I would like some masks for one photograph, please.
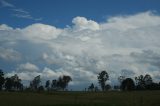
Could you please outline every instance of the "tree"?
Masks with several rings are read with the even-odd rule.
[[[149,85],[152,84],[153,80],[152,82],[152,77],[148,74],[147,73],[144,77],[145,85]]]
[[[50,85],[50,80],[48,80],[47,79],[46,84],[45,86],[48,91],[49,91]]]
[[[72,78],[69,76],[64,75],[63,78],[63,80],[65,84],[65,89],[67,87],[69,82],[72,81]]]
[[[51,88],[54,90],[57,90],[57,80],[55,79],[56,80],[52,80]]]
[[[33,79],[34,80],[30,82],[30,85],[31,89],[36,90],[39,88],[41,80],[40,77],[40,75],[37,76]]]
[[[95,92],[99,91],[98,87],[96,85],[95,88]]]
[[[17,74],[14,75],[9,78],[6,78],[5,81],[5,86],[6,90],[10,91],[11,90],[17,90],[15,91],[19,90],[23,90],[23,84],[21,82],[21,78],[20,80]]]
[[[2,89],[2,87],[5,81],[4,74],[2,70],[0,68],[0,92]]]
[[[119,90],[120,88],[120,86],[118,85],[114,85],[114,90]]]
[[[107,84],[106,86],[105,84],[105,89],[106,91],[111,89],[111,85]]]
[[[121,89],[124,90],[134,90],[135,86],[135,85],[134,81],[130,78],[126,78],[126,79],[122,81],[121,85]]]
[[[94,84],[92,82],[91,84],[88,88],[88,91],[93,91],[94,89]]]
[[[69,82],[73,80],[72,79],[70,76],[63,75],[65,76],[59,77],[59,78],[57,82],[57,87],[61,88],[63,90],[67,87]]]
[[[38,87],[38,90],[39,92],[44,91],[44,87],[42,85]]]
[[[10,78],[6,78],[5,81],[5,88],[8,92],[9,91],[12,89],[13,84],[13,80]]]
[[[139,89],[145,89],[145,84],[144,77],[145,76],[141,75],[137,77],[135,77],[136,84],[136,88]]]
[[[57,81],[57,89],[63,89],[64,91],[64,85],[65,87],[64,82],[61,76],[60,76]]]
[[[146,89],[153,83],[152,78],[149,74],[144,75],[146,76],[141,75],[137,77],[135,77],[136,85],[137,89],[141,90]]]
[[[97,77],[98,79],[98,81],[102,89],[103,92],[105,89],[106,81],[109,80],[109,76],[107,72],[105,71],[103,71],[99,73]]]
[[[13,77],[12,75],[11,78],[13,84],[12,85],[15,91],[16,90],[22,90],[23,88],[23,84],[21,84],[21,80],[16,73]]]

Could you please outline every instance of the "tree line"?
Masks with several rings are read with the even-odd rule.
[[[47,90],[62,90],[64,91],[67,87],[69,82],[73,80],[72,79],[70,76],[65,75],[61,76],[57,79],[52,80],[52,82],[49,81],[51,80],[47,80],[44,87],[41,83],[42,82],[40,76],[41,75],[39,75],[35,77],[34,78],[32,81],[30,81],[29,87],[25,88],[23,84],[22,85],[22,81],[17,74],[14,75],[10,77],[6,77],[5,79],[4,74],[4,73],[0,68],[0,91],[4,90],[5,91],[21,91],[25,90],[32,91],[44,91],[46,87]]]
[[[40,90],[40,91],[44,90],[44,88],[45,87],[47,91],[54,90],[55,91],[59,90],[63,90],[64,91],[67,87],[69,82],[73,80],[72,79],[70,76],[65,75],[61,76],[57,79],[51,80],[53,81],[47,80],[46,82],[44,87],[42,85],[40,85],[41,81],[40,76],[41,75],[37,76],[30,82],[30,85],[29,90],[35,90],[33,91]]]
[[[42,82],[41,79],[40,75],[36,76],[32,81],[31,80],[29,86],[25,88],[23,84],[22,85],[22,81],[17,74],[14,75],[10,77],[4,77],[4,73],[0,68],[0,91],[37,91],[45,91],[43,90],[50,91],[66,91],[69,83],[73,79],[69,76],[65,75],[61,76],[57,79],[49,80],[46,81],[44,87],[41,82]],[[160,82],[158,83],[153,82],[152,77],[148,74],[144,75],[141,75],[134,78],[134,80],[131,78],[127,78],[124,76],[119,76],[118,79],[119,83],[120,81],[120,85],[115,85],[113,88],[115,90],[123,90],[121,91],[130,90],[128,91],[135,90],[160,90]],[[97,79],[101,89],[101,91],[107,91],[111,89],[112,88],[111,85],[109,84],[107,84],[107,80],[109,80],[109,74],[104,70],[105,71],[101,71],[97,76]],[[88,91],[100,91],[99,88],[92,83],[91,84],[88,88]],[[86,91],[87,91],[86,87],[85,90]]]
[[[114,85],[114,90],[119,90],[123,91],[128,90],[128,91],[135,90],[160,90],[160,82],[158,83],[153,82],[153,81],[152,77],[148,74],[144,75],[141,75],[134,78],[134,81],[132,78],[128,78],[127,76],[127,78],[124,76],[119,76],[118,79],[119,83],[120,81],[120,85]],[[106,83],[107,80],[109,80],[109,76],[107,72],[105,71],[103,71],[99,73],[97,77],[98,78],[98,82],[100,85],[102,91],[106,91],[111,89],[112,88],[111,85]],[[93,83],[87,88],[92,91],[96,91],[98,90],[96,86],[95,88]]]

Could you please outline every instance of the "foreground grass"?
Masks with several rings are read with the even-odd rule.
[[[95,93],[89,92],[54,92],[46,93],[48,92],[43,93],[39,93],[15,92],[0,92],[0,106],[160,106],[160,91],[143,91],[123,92],[114,92],[110,91],[112,92],[104,92],[106,93],[99,92]]]

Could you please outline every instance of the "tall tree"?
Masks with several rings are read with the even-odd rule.
[[[2,70],[0,68],[0,92],[2,89],[2,87],[5,81],[4,74]]]
[[[10,78],[6,78],[5,81],[5,90],[9,91],[12,90],[13,84],[13,80]]]
[[[50,87],[50,80],[48,80],[47,79],[46,84],[45,86],[48,91],[49,91]]]
[[[94,89],[95,88],[93,83],[91,83],[91,84],[88,88],[89,91],[93,91]]]
[[[33,79],[34,80],[30,82],[30,85],[31,89],[36,90],[37,90],[40,85],[41,79],[40,80],[40,75],[37,76]]]
[[[98,81],[102,89],[103,92],[105,89],[106,81],[109,80],[109,76],[107,72],[105,71],[103,71],[99,73],[97,77],[98,79]]]
[[[64,81],[63,81],[61,76],[60,76],[57,81],[57,89],[63,89],[64,91]]]
[[[52,90],[57,90],[57,80],[55,78],[53,81],[52,79],[52,83],[51,86]]]

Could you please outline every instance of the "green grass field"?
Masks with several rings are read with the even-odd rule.
[[[125,92],[121,92],[112,91],[108,92],[104,92],[106,93],[99,92],[95,93],[95,92],[54,92],[47,93],[47,92],[40,93],[14,92],[0,92],[0,106],[160,106],[160,91],[141,91]]]

